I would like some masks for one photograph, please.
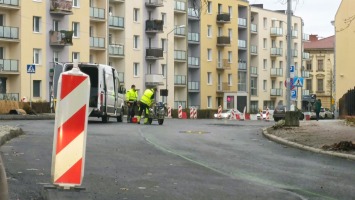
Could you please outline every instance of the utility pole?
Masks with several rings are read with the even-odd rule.
[[[290,88],[290,71],[292,54],[291,43],[292,35],[292,31],[291,27],[292,23],[291,16],[292,18],[292,13],[291,9],[292,5],[292,0],[288,0],[287,5],[287,57],[286,76],[286,109],[289,110],[290,110],[290,97],[291,93]]]

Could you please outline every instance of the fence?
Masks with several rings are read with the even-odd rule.
[[[350,89],[346,94],[345,93],[341,99],[339,99],[339,114],[341,117],[348,116],[354,116],[355,114],[355,86],[354,89]]]

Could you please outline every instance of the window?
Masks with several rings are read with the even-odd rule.
[[[164,78],[166,78],[166,64],[162,64],[161,67],[161,71]]]
[[[41,49],[34,49],[33,52],[33,63],[39,65],[37,64],[41,64]]]
[[[311,61],[307,61],[306,66],[306,68],[308,71],[312,71],[312,62]]]
[[[211,49],[207,49],[207,59],[208,61],[212,61],[212,50]]]
[[[266,70],[267,68],[267,59],[263,59],[263,69]]]
[[[230,39],[231,42],[232,40],[232,29],[228,29],[228,35]]]
[[[228,6],[228,12],[231,18],[232,18],[232,12],[233,14],[232,10],[232,6]]]
[[[267,39],[265,37],[263,40],[263,48],[266,49],[267,47]]]
[[[53,20],[53,31],[59,31],[59,21],[55,20]]]
[[[134,13],[133,20],[134,22],[138,22],[139,20],[139,9],[138,8],[134,8],[134,10],[133,15]]]
[[[257,77],[251,77],[250,82],[251,80],[250,84],[250,88],[251,92],[250,90],[252,96],[257,96]]]
[[[306,89],[310,91],[310,92],[314,91],[312,89],[312,79],[306,79]]]
[[[73,28],[72,26],[73,30],[73,37],[74,37],[78,38],[79,36],[80,28],[80,24],[77,22],[73,22],[72,24]]]
[[[33,97],[40,97],[40,92],[41,94],[40,88],[41,84],[41,80],[33,80]]]
[[[318,61],[317,59],[317,71],[324,71],[323,64],[323,59],[319,59]]]
[[[79,1],[81,0],[73,0],[73,7],[79,7],[80,6]]]
[[[2,47],[0,47],[0,59],[4,59],[4,48]],[[2,67],[3,67],[3,66],[2,65]]]
[[[133,73],[134,77],[138,77],[139,75],[139,63],[134,63],[133,69]]]
[[[133,37],[133,47],[134,49],[138,49],[139,45],[138,46],[139,40],[139,36],[135,35]]]
[[[258,113],[259,112],[258,101],[251,101],[250,104],[250,112],[253,113]]]
[[[209,1],[207,3],[207,13],[210,14],[212,13],[212,3],[213,2]]]
[[[165,48],[166,44],[166,39],[161,39],[162,50],[165,51],[166,50],[166,46]]]
[[[276,63],[275,60],[272,60],[271,63],[271,68],[275,68]]]
[[[243,71],[239,71],[238,74],[238,91],[243,91],[247,92],[247,73]]]
[[[78,52],[73,52],[72,55],[72,62],[74,62],[74,60],[78,60],[76,61],[80,62],[80,53]]]
[[[58,51],[54,51],[53,54],[53,62],[58,62],[59,60],[59,52]]]
[[[212,85],[212,73],[211,72],[207,72],[207,83],[208,85]]]
[[[211,25],[207,25],[207,35],[208,37],[212,37],[212,26]]]
[[[222,27],[218,27],[218,36],[223,36],[223,32]]]
[[[207,108],[212,108],[212,97],[211,96],[207,96]]]
[[[263,80],[263,90],[266,91],[267,89],[267,80]]]
[[[166,26],[167,22],[166,24],[166,13],[161,13],[163,24],[164,25]]]
[[[228,85],[231,86],[232,86],[232,74],[228,74]]]
[[[317,91],[320,92],[324,92],[323,83],[324,83],[324,79],[317,79]]]
[[[264,17],[263,20],[263,26],[265,30],[267,27],[267,18]]]
[[[232,63],[232,51],[228,51],[228,62],[231,63]]]
[[[283,61],[279,61],[279,68],[283,68]]]
[[[41,30],[41,17],[35,16],[33,18],[33,32],[39,33]]]

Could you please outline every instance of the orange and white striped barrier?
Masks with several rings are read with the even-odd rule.
[[[82,180],[84,176],[85,151],[86,147],[89,97],[90,93],[90,78],[79,70],[77,62],[75,62],[72,70],[62,73],[60,76],[58,84],[58,100],[56,108],[53,145],[52,162],[51,175],[53,184],[69,189],[73,187],[82,185]]]
[[[266,115],[265,121],[266,119],[266,121],[270,121],[270,115],[268,107],[267,106]]]
[[[233,108],[231,111],[230,120],[236,120],[236,114]]]
[[[168,113],[167,118],[172,118],[171,113],[171,107],[169,105],[168,109]]]
[[[192,107],[190,107],[190,119],[193,119],[194,117],[194,108]]]
[[[180,104],[178,107],[178,118],[181,119],[182,119],[182,107]]]
[[[221,119],[222,117],[222,109],[221,104],[218,109],[218,118]]]
[[[197,119],[197,108],[194,108],[193,111],[193,116],[194,114],[193,118],[196,119]]]

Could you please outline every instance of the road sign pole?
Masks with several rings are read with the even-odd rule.
[[[30,107],[32,110],[32,73],[30,73]]]

